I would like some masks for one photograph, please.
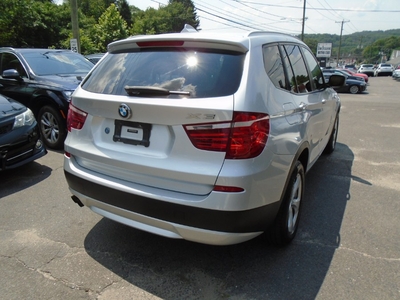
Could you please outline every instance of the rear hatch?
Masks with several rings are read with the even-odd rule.
[[[211,192],[224,162],[229,132],[234,114],[234,95],[240,85],[247,48],[240,42],[229,42],[211,38],[197,39],[175,35],[168,39],[159,40],[152,37],[143,37],[110,44],[108,55],[92,70],[79,88],[74,93],[72,103],[76,110],[87,113],[85,124],[81,130],[72,129],[66,148],[76,159],[78,164],[89,170],[133,183],[179,192],[201,195],[207,194]]]

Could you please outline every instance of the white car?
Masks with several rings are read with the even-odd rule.
[[[323,152],[330,153],[335,149],[339,123],[340,100],[336,92],[330,86],[344,85],[344,76],[332,75],[326,84],[317,60],[308,47],[298,39],[289,35],[263,32],[237,33],[191,32],[138,36],[111,43],[108,47],[108,52],[86,77],[73,94],[68,117],[68,135],[65,143],[64,172],[74,201],[81,206],[86,206],[102,216],[139,229],[170,238],[179,238],[206,244],[225,245],[243,242],[263,234],[270,242],[280,245],[288,244],[296,234],[305,187],[305,174],[314,164]]]
[[[393,71],[392,78],[395,79],[400,79],[400,69],[396,69]]]
[[[372,64],[361,64],[358,70],[357,69],[357,73],[360,73],[365,74],[369,76],[374,76],[374,65]]]
[[[376,68],[374,72],[374,76],[392,76],[393,70],[394,72],[394,67],[390,64],[386,63],[383,63],[379,64],[377,68]]]

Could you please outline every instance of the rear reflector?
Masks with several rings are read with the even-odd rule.
[[[226,152],[226,159],[244,159],[253,158],[259,155],[263,150],[267,141],[269,133],[269,115],[261,113],[234,112],[233,120],[229,122],[186,125],[184,128],[193,145],[197,148],[202,150],[211,151]]]
[[[220,186],[216,185],[215,187],[214,185],[213,191],[219,192],[236,193],[243,192],[244,190],[244,189],[240,187],[224,186]]]

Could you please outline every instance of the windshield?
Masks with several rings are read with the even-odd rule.
[[[94,65],[86,59],[81,55],[73,52],[65,51],[44,51],[42,52],[32,52],[24,54],[24,57],[33,71],[37,75],[55,75],[53,74],[62,75],[74,75],[85,74],[89,72]]]
[[[145,51],[126,53],[108,54],[86,79],[82,84],[82,88],[91,92],[118,95],[134,94],[139,90],[146,91],[140,87],[145,87],[150,91],[155,91],[159,88],[169,91],[175,91],[184,93],[168,93],[168,95],[188,95],[193,98],[200,97],[214,97],[234,94],[238,88],[242,74],[244,55],[230,52],[217,52],[199,51],[184,49],[151,49]]]

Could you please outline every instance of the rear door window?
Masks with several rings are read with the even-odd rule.
[[[81,87],[90,92],[115,95],[127,95],[126,87],[153,87],[165,89],[169,91],[177,91],[188,92],[190,98],[209,97],[214,97],[230,95],[236,92],[239,86],[243,70],[244,54],[231,52],[199,51],[191,49],[162,49],[157,48],[143,50],[138,52],[120,53],[109,53],[85,80]]]
[[[293,92],[298,93],[307,93],[312,91],[313,89],[307,69],[301,53],[300,48],[296,45],[284,45],[283,47],[285,50],[295,75],[291,79],[290,77],[291,84],[293,87]]]
[[[324,89],[324,83],[322,71],[314,56],[308,49],[304,48],[301,49],[303,49],[304,57],[311,74],[312,78],[311,85],[314,91],[314,89],[315,89],[319,90]]]

